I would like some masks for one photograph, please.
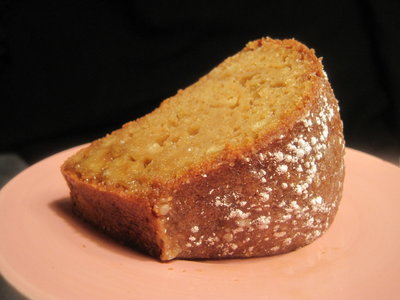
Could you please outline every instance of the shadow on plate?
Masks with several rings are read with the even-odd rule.
[[[86,239],[87,239],[95,243],[99,246],[113,252],[133,259],[146,261],[151,260],[157,261],[156,259],[151,257],[130,245],[129,246],[113,239],[101,231],[91,224],[78,217],[73,211],[72,204],[70,198],[62,198],[49,203],[49,207],[72,228]],[[82,247],[86,247],[86,245],[82,245]]]

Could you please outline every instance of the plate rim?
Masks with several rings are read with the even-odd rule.
[[[39,294],[41,299],[54,299],[51,296],[43,294],[41,290],[30,284],[26,281],[25,282],[26,285],[21,284],[21,280],[16,283],[15,279],[19,277],[18,272],[9,268],[5,268],[6,263],[0,252],[0,265],[1,275],[5,281],[19,293],[25,297],[30,297],[37,298]],[[25,169],[11,179],[1,188],[0,193],[0,201],[4,200],[4,195],[8,189],[11,189],[13,185],[15,185],[18,180],[24,176],[33,169],[41,166],[52,161],[60,156],[68,157],[69,154],[77,151],[88,144],[86,144],[75,146],[53,154],[39,161]],[[358,155],[361,155],[370,159],[374,159],[381,164],[383,164],[387,167],[394,168],[398,173],[400,179],[400,168],[394,164],[391,163],[367,153],[354,149],[346,147],[346,153],[352,152]]]

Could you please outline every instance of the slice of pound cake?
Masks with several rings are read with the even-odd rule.
[[[114,237],[164,261],[176,258],[194,259],[211,258],[255,257],[285,253],[307,245],[322,235],[333,221],[341,198],[344,175],[344,139],[338,105],[321,63],[312,50],[294,40],[276,40],[265,38],[248,43],[242,51],[228,58],[200,80],[165,101],[151,113],[94,142],[67,160],[61,168],[69,186],[74,210],[83,218]]]

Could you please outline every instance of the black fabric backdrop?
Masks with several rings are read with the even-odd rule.
[[[30,163],[62,149],[94,139],[151,110],[165,98],[193,82],[226,57],[240,50],[248,41],[264,36],[276,38],[296,38],[316,50],[318,56],[323,56],[325,67],[340,104],[347,145],[396,160],[400,152],[400,37],[400,1],[244,1],[238,2],[198,1],[194,2],[184,1],[38,1],[11,1],[0,4],[1,13],[0,48],[0,89],[1,109],[0,152],[17,152]]]

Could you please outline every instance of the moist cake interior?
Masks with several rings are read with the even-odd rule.
[[[151,114],[124,125],[123,130],[118,130],[98,141],[72,158],[66,168],[73,168],[78,175],[87,181],[94,180],[97,184],[116,187],[131,191],[148,189],[152,180],[167,181],[176,177],[200,162],[214,158],[227,148],[245,147],[261,136],[273,131],[286,116],[304,105],[304,98],[310,91],[312,83],[307,76],[313,69],[312,61],[301,52],[281,47],[279,43],[262,39],[263,47],[250,43],[246,50],[228,59],[198,82],[166,101]]]

